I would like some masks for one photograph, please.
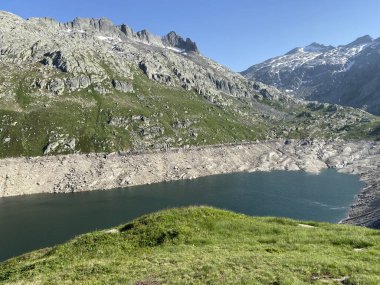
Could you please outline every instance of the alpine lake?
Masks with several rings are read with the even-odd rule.
[[[135,186],[121,189],[64,194],[40,194],[27,196],[4,198],[0,199],[0,262],[12,257],[37,249],[56,245],[82,233],[109,228],[122,224],[142,215],[168,208],[195,205],[206,205],[231,210],[253,216],[274,216],[337,223],[346,217],[350,205],[354,203],[355,197],[364,185],[357,176],[339,173],[331,168],[323,171],[318,175],[309,174],[301,171],[281,171],[227,174],[205,177],[192,180],[186,180],[139,186]]]

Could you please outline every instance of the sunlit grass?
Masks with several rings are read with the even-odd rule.
[[[203,207],[192,207],[164,211],[142,217],[112,231],[100,231],[80,236],[65,244],[49,249],[34,252],[0,264],[0,283],[7,284],[312,284],[380,284],[380,269],[379,265],[380,247],[380,231],[350,226],[311,222],[307,223],[288,219],[272,218],[255,218],[226,211]]]

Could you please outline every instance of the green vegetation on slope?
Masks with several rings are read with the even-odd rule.
[[[290,219],[272,218],[255,218],[226,211],[203,207],[194,207],[168,210],[145,216],[112,230],[95,232],[78,237],[65,244],[31,253],[0,264],[0,283],[5,284],[169,284],[336,284],[380,284],[380,269],[379,265],[380,247],[380,231],[343,225],[335,225],[312,222],[298,222]]]
[[[53,97],[34,95],[32,90],[17,89],[15,101],[5,99],[0,110],[0,121],[1,125],[0,140],[0,157],[21,156],[36,156],[43,155],[44,151],[49,144],[57,141],[63,146],[49,153],[71,153],[73,149],[63,148],[68,141],[75,139],[76,143],[75,150],[83,153],[96,152],[108,152],[131,149],[161,148],[166,145],[170,146],[199,145],[234,142],[246,139],[263,139],[265,131],[268,127],[264,124],[252,124],[251,120],[245,122],[230,109],[217,107],[196,93],[187,91],[181,88],[163,86],[150,80],[141,74],[136,75],[133,83],[136,93],[122,93],[116,90],[111,94],[101,95],[90,87],[82,90]],[[175,126],[178,122],[182,123],[187,122],[186,126]]]
[[[77,152],[83,153],[124,151],[129,149],[142,150],[152,148],[161,149],[171,147],[196,146],[281,138],[308,139],[312,138],[329,139],[341,138],[348,139],[376,139],[380,135],[375,131],[380,124],[378,118],[357,110],[340,108],[307,106],[282,99],[273,101],[268,99],[240,98],[224,95],[220,95],[210,98],[200,95],[193,91],[187,91],[180,87],[167,86],[149,79],[139,70],[133,71],[133,78],[123,78],[106,68],[109,78],[116,78],[133,85],[134,92],[124,93],[114,89],[108,93],[102,95],[92,86],[74,91],[66,91],[59,95],[50,93],[46,90],[33,87],[33,80],[38,77],[38,70],[19,70],[16,77],[12,75],[0,75],[0,81],[10,82],[14,89],[6,96],[0,97],[0,157],[27,156],[40,156],[44,154],[61,154]],[[49,78],[59,78],[67,75],[58,71],[50,71]]]

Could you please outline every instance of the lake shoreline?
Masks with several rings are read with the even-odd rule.
[[[123,152],[107,154],[81,154],[24,158],[8,158],[0,160],[0,198],[5,197],[43,193],[68,193],[97,190],[102,189],[106,190],[131,186],[157,183],[162,182],[189,179],[213,175],[230,173],[281,170],[296,171],[300,170],[316,174],[327,168],[335,168],[340,172],[358,175],[366,185],[359,193],[357,199],[350,209],[347,218],[341,222],[363,226],[380,228],[380,178],[378,166],[380,162],[380,144],[375,142],[361,141],[330,141],[281,140],[275,141],[245,143],[241,144],[194,147],[186,149],[173,149],[166,151],[148,151],[143,153],[131,152]]]

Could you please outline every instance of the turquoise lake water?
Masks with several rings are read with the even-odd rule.
[[[171,207],[194,205],[208,205],[231,210],[254,216],[273,216],[286,217],[304,220],[313,220],[337,223],[346,216],[348,209],[363,185],[356,176],[338,173],[334,170],[324,170],[320,175],[314,175],[301,172],[292,172],[282,171],[228,174],[201,178],[195,180],[171,182],[148,185],[105,191],[99,191],[69,194],[41,194],[28,196],[0,199],[0,261],[32,250],[54,245],[65,241],[79,234],[99,229],[104,229],[118,225],[144,214]]]

